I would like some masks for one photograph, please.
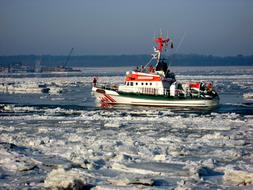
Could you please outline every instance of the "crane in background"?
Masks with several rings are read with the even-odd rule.
[[[71,48],[71,49],[63,65],[64,69],[66,67],[70,59],[73,52],[74,48]]]
[[[74,49],[75,48],[71,48],[71,49],[65,61],[62,66],[57,67],[58,69],[58,71],[63,72],[80,72],[82,71],[78,69],[74,69],[71,67],[67,67],[67,65],[69,62]]]

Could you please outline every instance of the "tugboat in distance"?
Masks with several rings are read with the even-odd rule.
[[[213,107],[219,105],[219,97],[216,91],[215,91],[212,83],[196,82],[189,82],[181,83],[177,81],[174,73],[169,70],[166,60],[161,54],[169,48],[167,47],[173,48],[172,40],[168,38],[163,38],[161,34],[160,36],[154,40],[157,45],[154,49],[154,53],[150,61],[145,66],[137,67],[137,69],[133,71],[127,71],[125,77],[124,84],[117,85],[101,84],[97,84],[97,79],[93,80],[93,84],[92,91],[98,102],[102,104],[117,105],[117,104],[130,105],[148,106],[171,107]],[[156,64],[154,68],[151,63],[151,62],[156,59]]]

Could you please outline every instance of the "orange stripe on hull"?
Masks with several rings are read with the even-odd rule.
[[[125,80],[126,82],[133,81],[161,81],[161,77],[159,76],[149,76],[145,75],[131,74],[133,75],[126,76]]]

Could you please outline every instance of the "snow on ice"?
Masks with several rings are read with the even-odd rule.
[[[234,187],[233,185],[252,187],[252,157],[253,117],[246,118],[239,115],[229,114],[209,114],[200,116],[192,114],[187,116],[173,114],[166,111],[148,110],[140,111],[138,116],[134,115],[136,111],[126,110],[96,110],[92,111],[78,110],[78,114],[67,117],[53,115],[60,109],[51,109],[43,114],[39,114],[2,117],[0,128],[1,134],[0,138],[1,144],[0,149],[1,187],[12,188],[23,187],[48,187],[52,188],[59,187],[64,188],[68,187],[77,188],[87,185],[92,188],[99,189],[114,188],[133,189],[155,187],[152,189],[175,188],[196,188],[204,185],[208,188],[219,188]],[[10,181],[16,181],[19,175],[24,177],[23,181],[12,183]],[[230,170],[225,167],[230,165],[237,169]],[[184,179],[184,185],[177,184]],[[25,179],[24,175],[30,176]],[[36,178],[31,175],[36,174]]]
[[[24,85],[36,84],[40,82],[54,85],[65,90],[61,95],[53,96],[51,100],[46,96],[30,96],[26,99],[22,96],[10,96],[22,98],[30,104],[30,97],[39,101],[38,105],[25,104],[5,105],[0,118],[0,189],[65,189],[69,188],[76,189],[156,189],[253,189],[253,119],[252,114],[242,114],[233,109],[239,106],[244,109],[248,109],[249,104],[241,105],[244,93],[253,92],[252,69],[240,75],[236,69],[234,75],[228,76],[226,68],[219,74],[220,68],[214,68],[214,72],[207,72],[200,76],[197,72],[186,76],[184,72],[179,74],[177,79],[198,80],[213,80],[219,91],[222,95],[221,100],[222,108],[220,112],[205,111],[192,112],[188,110],[174,110],[151,108],[116,108],[102,109],[89,106],[93,103],[90,94],[90,86],[93,77],[88,76],[80,77],[19,78],[6,78],[6,80]],[[122,81],[123,76],[101,76],[98,80],[103,82]],[[82,98],[77,105],[68,107],[72,102],[76,103],[77,96]],[[78,95],[72,97],[72,91]]]

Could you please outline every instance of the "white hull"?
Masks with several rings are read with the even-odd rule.
[[[118,104],[131,105],[148,106],[169,107],[213,107],[218,105],[219,101],[218,99],[185,99],[176,100],[178,99],[172,100],[173,99],[164,100],[160,100],[149,98],[144,98],[128,97],[119,95],[118,93],[112,90],[96,90],[99,88],[93,87],[92,91],[97,99],[98,103],[99,102],[110,104]]]

